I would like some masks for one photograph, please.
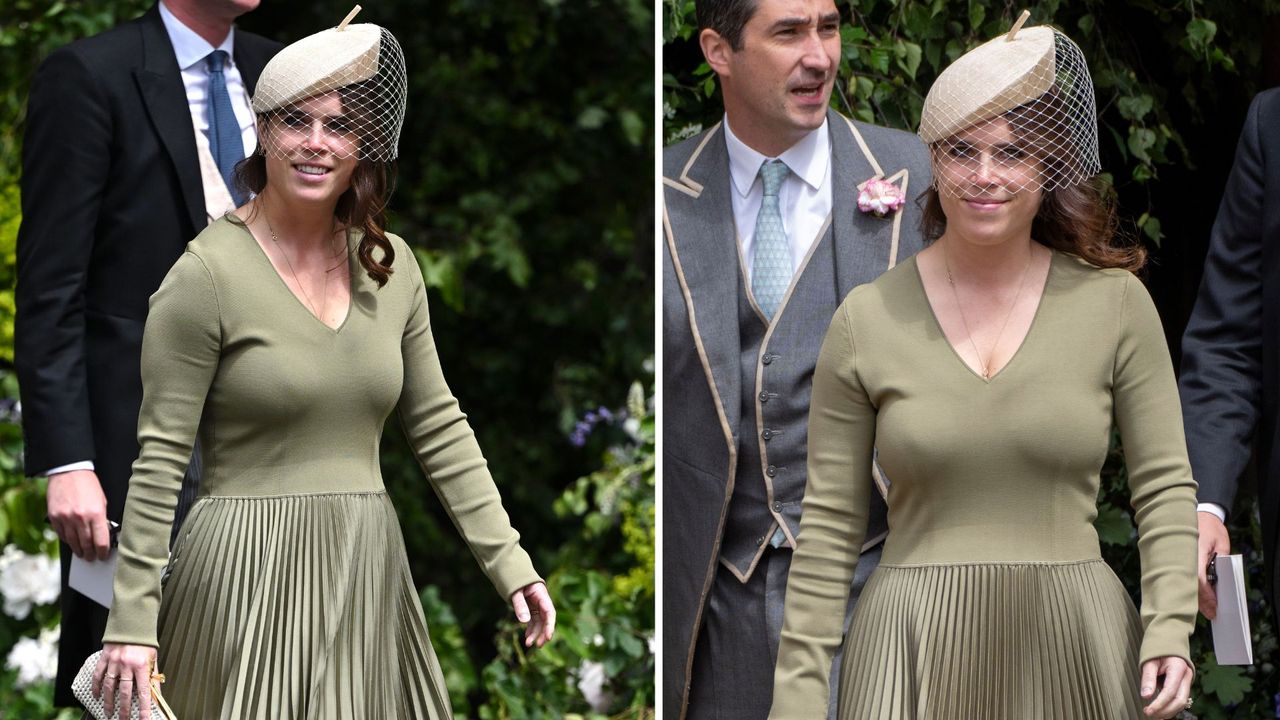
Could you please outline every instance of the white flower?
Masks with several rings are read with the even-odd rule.
[[[651,655],[656,655],[656,638],[653,634],[647,637],[647,643],[648,649]]]
[[[592,645],[598,647],[605,645],[605,640],[603,636],[597,633],[592,638]]]
[[[669,120],[675,117],[676,112],[675,108],[668,103],[664,101],[663,106],[663,115],[665,119]]]
[[[55,678],[57,667],[57,653],[59,630],[55,627],[41,632],[38,638],[20,638],[11,650],[6,661],[6,667],[17,671],[15,684],[19,689],[36,683],[50,682]]]
[[[604,689],[607,679],[603,663],[587,660],[583,660],[579,666],[577,687],[582,693],[584,698],[594,711],[600,713],[606,713],[613,701],[612,695]]]
[[[15,619],[26,619],[33,605],[50,604],[58,599],[60,592],[60,570],[58,564],[53,558],[40,554],[29,555],[10,543],[0,557],[0,593],[3,597],[3,611]]]
[[[641,424],[639,419],[634,417],[628,417],[623,423],[623,428],[633,441],[639,443],[642,439],[640,435]]]

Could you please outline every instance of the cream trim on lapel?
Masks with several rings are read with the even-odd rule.
[[[901,222],[905,213],[900,209],[894,213],[891,237],[890,254],[886,270],[891,269],[896,265],[899,253]],[[909,182],[909,172],[908,168],[904,168],[888,178],[882,178],[887,182],[897,184],[904,197],[907,197]],[[860,192],[866,184],[882,177],[878,174],[857,185]]]
[[[876,175],[859,184],[859,191],[872,179],[884,178],[887,182],[898,184],[905,199],[908,190],[909,172],[906,167],[885,178],[884,171],[861,134],[850,118],[841,116],[867,161],[872,167]],[[898,259],[900,240],[901,224],[904,212],[900,210],[894,213],[891,238],[890,255],[886,270],[894,267]]]
[[[719,530],[711,555],[710,565],[705,573],[699,602],[692,626],[693,632],[686,653],[684,675],[687,684],[691,679],[697,641],[707,603],[706,599],[713,583],[729,507],[727,499],[731,497],[736,483],[737,449],[715,378],[698,328],[695,307],[677,248],[667,208],[664,202],[662,209],[662,223],[674,269],[685,305],[695,346],[715,406],[717,417],[728,448],[728,464],[725,493],[726,500],[722,505],[720,516],[716,523]],[[689,704],[688,685],[680,691],[683,701],[678,720],[686,720]],[[697,186],[695,198],[701,194],[702,185],[688,181]],[[695,159],[705,145],[705,139],[694,154]],[[683,172],[688,171],[688,164]]]
[[[697,161],[708,143],[717,135],[723,121],[719,121],[704,133],[704,137],[692,153],[682,169],[680,178],[677,180],[693,192],[687,192],[691,197],[698,198],[701,194],[704,186],[690,178],[688,174],[692,167]],[[664,183],[671,184],[665,176]]]

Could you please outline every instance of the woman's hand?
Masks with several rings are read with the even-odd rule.
[[[551,640],[554,633],[556,612],[544,582],[535,582],[523,587],[511,595],[511,602],[517,618],[521,623],[526,624],[525,641],[526,648],[536,644],[539,648]]]
[[[1147,716],[1162,719],[1171,718],[1188,708],[1194,669],[1182,658],[1173,655],[1149,660],[1141,665],[1141,697],[1149,702],[1143,711]],[[1163,683],[1157,688],[1157,677],[1163,675]]]
[[[129,718],[134,696],[138,698],[141,717],[149,717],[150,713],[146,709],[150,707],[151,699],[150,679],[155,663],[156,649],[148,646],[106,643],[94,671],[92,689],[94,696],[103,699],[107,716],[112,716],[119,707],[118,717]]]

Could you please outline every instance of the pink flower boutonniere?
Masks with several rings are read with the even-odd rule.
[[[860,212],[873,214],[877,217],[883,218],[898,211],[905,203],[905,197],[898,185],[877,177],[864,182],[856,201]]]

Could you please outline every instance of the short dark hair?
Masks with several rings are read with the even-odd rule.
[[[695,8],[699,32],[706,29],[711,29],[725,39],[733,50],[741,50],[744,27],[754,14],[757,8],[758,0],[696,0]]]

